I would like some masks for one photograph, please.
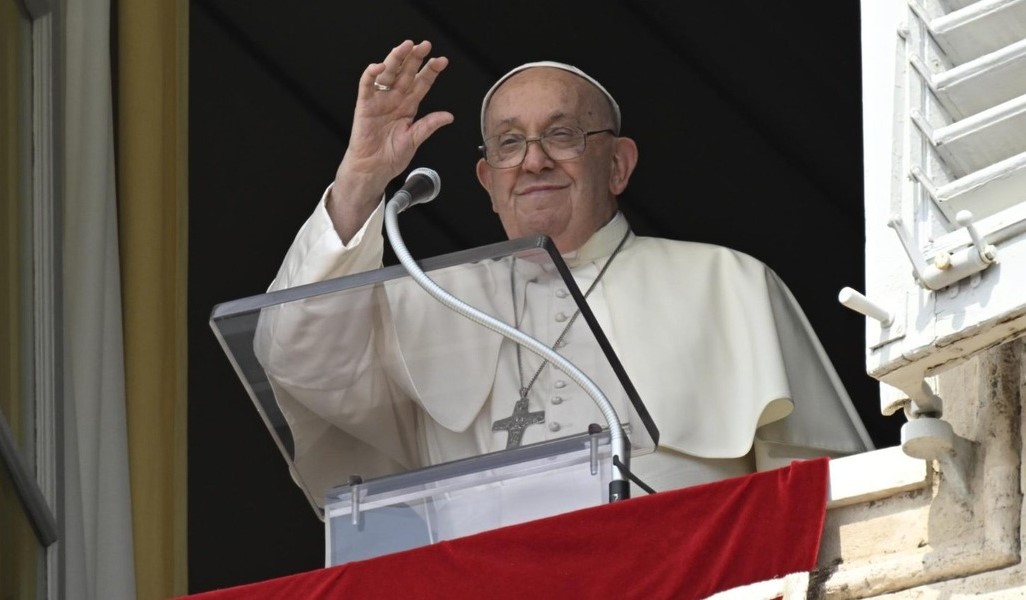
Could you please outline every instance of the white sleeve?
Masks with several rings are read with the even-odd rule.
[[[327,211],[325,204],[330,190],[330,185],[325,191],[313,212],[298,232],[279,269],[268,291],[272,291],[380,268],[382,262],[384,238],[382,234],[384,198],[348,244],[343,244]]]
[[[378,291],[368,289],[354,295],[327,294],[263,308],[254,335],[254,351],[292,434],[294,450],[290,466],[294,479],[321,506],[328,487],[344,483],[347,474],[374,475],[417,466],[414,403],[392,384],[388,373],[395,369],[393,363],[401,361],[388,342],[392,330],[387,302]],[[383,254],[383,203],[379,205],[350,242],[343,245],[325,208],[326,192],[296,236],[269,290],[273,291],[380,268]]]

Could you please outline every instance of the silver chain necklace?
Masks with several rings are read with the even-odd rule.
[[[515,448],[521,445],[524,432],[528,426],[545,422],[545,410],[530,412],[528,394],[545,367],[549,364],[547,359],[543,361],[525,386],[524,378],[521,346],[516,344],[516,354],[520,387],[520,399],[515,403],[512,416],[494,421],[492,431],[508,431],[506,449]],[[630,233],[629,228],[604,264],[584,295],[585,300],[596,287],[613,260],[623,247]],[[518,315],[515,288],[515,258],[510,273],[510,280],[514,314],[514,324],[519,328],[523,316]],[[579,306],[551,347],[558,348],[582,311]],[[525,314],[526,312],[526,295],[525,297]]]

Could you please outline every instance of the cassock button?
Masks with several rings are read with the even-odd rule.
[[[555,348],[562,348],[566,346],[568,341],[564,340],[560,340],[555,344]]]
[[[562,403],[564,399],[562,397],[558,396],[554,396],[551,400],[551,404],[556,405],[558,405]]]
[[[566,313],[562,312],[558,312],[554,317],[556,322],[563,322],[568,321],[569,317]]]
[[[556,297],[561,298],[566,298],[569,294],[568,290],[562,289],[557,289],[555,293]]]
[[[548,426],[548,427],[551,432],[556,432],[560,430],[561,428],[560,424],[556,422],[550,422]]]
[[[567,383],[563,380],[558,380],[554,383],[554,387],[558,389],[562,389],[562,388],[566,387]]]

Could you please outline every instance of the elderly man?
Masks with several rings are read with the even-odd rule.
[[[632,460],[632,470],[656,490],[695,484],[786,465],[791,459],[850,454],[871,448],[871,443],[808,322],[784,285],[768,267],[750,256],[719,246],[635,236],[617,204],[639,159],[636,143],[620,135],[621,113],[611,93],[583,71],[564,63],[542,62],[518,66],[498,80],[483,99],[481,117],[483,147],[475,170],[509,238],[545,234],[555,242],[601,324],[662,435],[657,451]],[[523,359],[509,344],[488,357],[497,364],[466,376],[481,379],[476,396],[443,400],[419,398],[417,377],[433,377],[401,368],[373,372],[388,379],[351,387],[353,394],[325,394],[295,383],[294,373],[314,353],[334,355],[357,352],[366,360],[401,351],[410,346],[408,326],[421,318],[410,303],[393,303],[377,326],[368,321],[365,342],[338,347],[345,336],[325,335],[327,341],[292,350],[287,336],[316,335],[319,328],[268,324],[256,347],[296,439],[295,475],[314,490],[342,482],[355,467],[345,464],[346,455],[364,460],[376,453],[397,468],[410,468],[452,459],[456,447],[483,453],[507,447],[509,434],[495,426],[498,416],[511,414],[518,386],[534,411],[547,410],[548,427],[528,427],[524,444],[556,437],[564,405],[531,385],[540,377],[556,377],[550,364],[517,373],[503,366]],[[449,62],[443,57],[429,57],[431,43],[406,41],[391,50],[383,62],[368,66],[361,76],[350,141],[333,182],[296,239],[270,289],[278,289],[379,268],[383,254],[382,217],[385,186],[407,169],[421,143],[454,118],[445,111],[418,116],[418,106]],[[391,425],[369,424],[364,410],[387,416]],[[370,333],[370,328],[388,329],[389,343]]]

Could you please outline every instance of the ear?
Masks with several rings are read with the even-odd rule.
[[[491,187],[493,172],[491,168],[487,164],[485,160],[482,158],[478,160],[475,170],[478,180],[480,184],[491,197]],[[495,210],[494,205],[494,200],[493,203],[493,210]]]
[[[614,146],[611,158],[612,162],[609,185],[611,193],[615,196],[619,195],[626,189],[629,179],[635,168],[638,158],[638,151],[637,146],[633,139],[626,137],[617,137],[614,141]]]

